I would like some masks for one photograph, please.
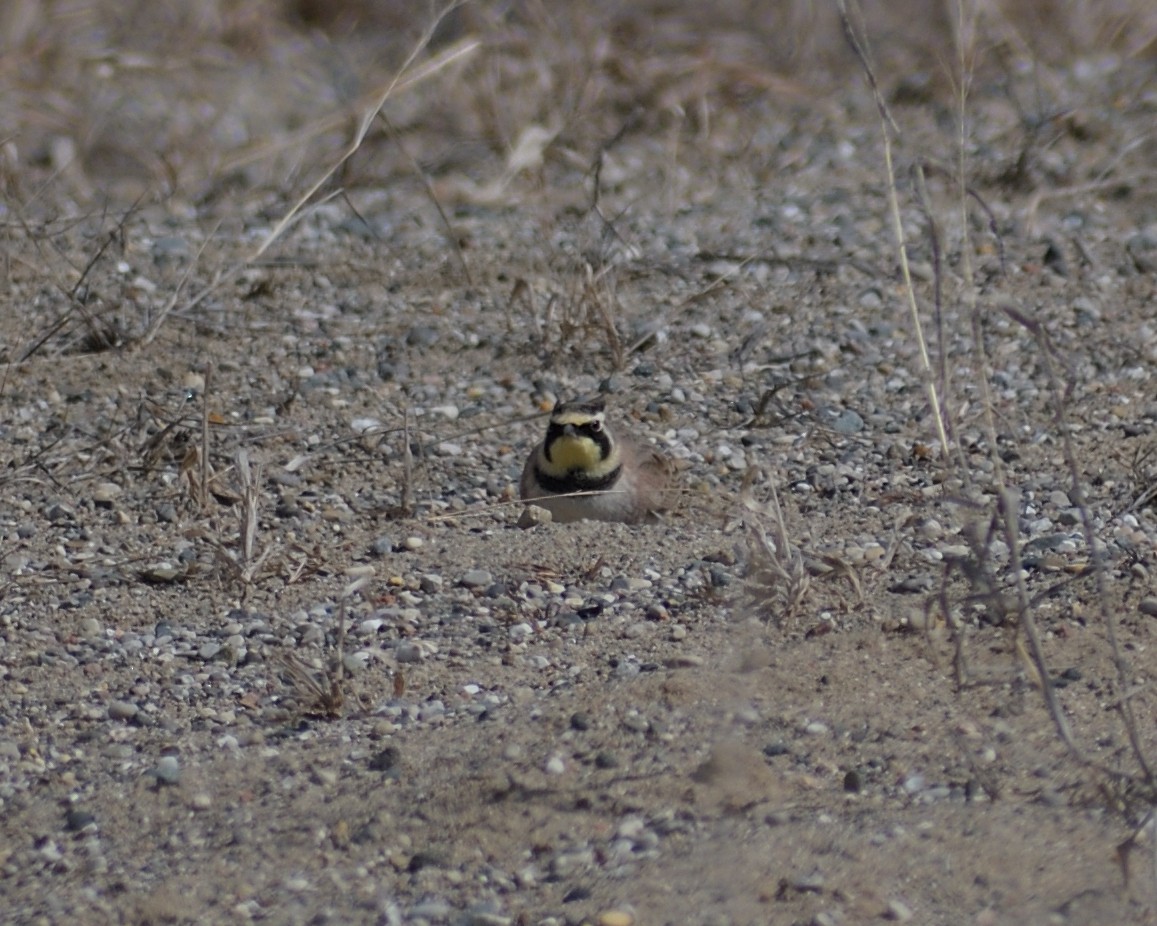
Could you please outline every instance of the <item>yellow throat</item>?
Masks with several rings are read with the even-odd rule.
[[[598,469],[602,461],[600,445],[589,437],[577,435],[565,435],[555,439],[550,445],[550,468],[559,472],[581,471],[585,472]]]

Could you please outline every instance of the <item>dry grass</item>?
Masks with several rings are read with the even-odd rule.
[[[4,67],[0,68],[0,125],[6,199],[32,217],[65,191],[76,205],[165,198],[214,202],[271,189],[290,195],[308,190],[340,164],[336,183],[347,186],[405,175],[414,159],[433,180],[460,175],[478,183],[501,177],[529,128],[547,140],[546,159],[593,161],[595,153],[624,132],[685,135],[684,144],[718,144],[731,137],[749,102],[766,95],[790,104],[813,99],[812,89],[840,85],[853,63],[841,40],[834,8],[797,0],[761,6],[741,3],[675,6],[659,17],[650,9],[601,2],[445,5],[435,21],[426,2],[275,3],[271,0],[221,0],[201,4],[73,2],[51,5],[15,0],[0,12]],[[1030,61],[1043,81],[1050,62],[1111,48],[1136,57],[1152,53],[1157,15],[1144,3],[1036,3],[977,3],[969,23],[970,69],[998,69],[1014,58]],[[865,11],[891,74],[926,73],[936,86],[949,88],[961,26],[947,5],[873,3]]]
[[[949,4],[955,13],[956,69],[952,74],[960,131],[955,184],[958,199],[955,216],[934,211],[917,161],[915,194],[925,213],[934,268],[934,312],[942,351],[945,343],[943,294],[948,270],[942,260],[941,227],[956,222],[959,247],[953,269],[957,274],[951,317],[971,320],[975,368],[980,369],[981,409],[993,475],[982,480],[968,467],[966,454],[952,437],[962,430],[950,409],[961,405],[946,374],[949,359],[942,354],[934,366],[925,338],[918,290],[909,271],[909,231],[902,218],[899,175],[893,149],[902,132],[886,103],[869,43],[874,24],[859,6],[840,3],[845,29],[869,83],[879,111],[887,186],[897,254],[932,418],[940,441],[941,461],[950,480],[965,490],[966,497],[954,500],[967,527],[970,556],[949,563],[935,599],[955,641],[957,683],[963,687],[974,682],[965,654],[969,629],[958,613],[963,605],[982,605],[991,616],[1015,629],[1013,651],[1020,660],[1014,668],[1040,691],[1058,736],[1076,762],[1110,786],[1113,793],[1133,792],[1128,807],[1135,814],[1139,797],[1145,822],[1151,818],[1157,786],[1131,701],[1137,674],[1123,651],[1108,588],[1107,566],[1100,554],[1068,420],[1076,381],[1062,375],[1065,366],[1042,323],[1005,304],[999,308],[1032,336],[1048,378],[1053,408],[1052,432],[1063,450],[1069,494],[1080,513],[1093,595],[1116,675],[1108,683],[1116,693],[1114,705],[1130,745],[1132,768],[1109,767],[1091,760],[1087,742],[1103,730],[1074,729],[1053,683],[1054,674],[1047,661],[1033,601],[1026,586],[1020,533],[1021,497],[998,452],[995,402],[987,386],[995,371],[982,330],[994,297],[975,281],[974,268],[980,250],[972,234],[969,153],[974,144],[969,132],[971,94],[983,52],[981,35],[994,29],[1006,44],[1023,35],[1024,20],[981,3]],[[1117,39],[1114,15],[1103,9],[1095,21]],[[963,577],[968,589],[963,597],[952,596],[949,579]],[[992,553],[996,539],[1010,552],[1007,562],[996,561]],[[1035,137],[1018,159],[1022,165],[1035,159]],[[1043,68],[1026,40],[1016,47]],[[981,199],[976,198],[991,228],[993,217]],[[1040,199],[1030,201],[1030,220]],[[1080,16],[1067,21],[1076,28]]]

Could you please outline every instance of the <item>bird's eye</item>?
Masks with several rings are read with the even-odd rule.
[[[599,419],[595,419],[590,422],[589,429],[594,433],[598,433],[602,431],[603,424]]]

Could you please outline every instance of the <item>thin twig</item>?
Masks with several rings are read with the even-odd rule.
[[[206,510],[208,502],[209,462],[208,448],[209,444],[209,394],[213,369],[212,362],[207,362],[203,379],[201,419],[201,438],[199,502],[202,511]]]
[[[857,33],[849,17],[847,0],[837,0],[845,35],[863,67],[880,116],[887,182],[889,206],[908,306],[925,375],[925,385],[943,455],[947,462],[949,455],[949,445],[939,396],[932,370],[911,274],[905,232],[901,215],[893,162],[891,135],[899,130],[888,109],[877,81],[866,43]]]
[[[461,268],[468,287],[474,287],[473,279],[464,253],[452,224],[437,196],[434,186],[428,174],[422,168],[405,144],[399,132],[385,113],[379,111],[378,116],[386,126],[388,132],[403,155],[409,162],[412,170],[422,183],[428,198],[434,206],[444,227],[446,236]]]
[[[358,151],[378,113],[393,94],[405,76],[414,77],[409,71],[419,55],[429,44],[436,30],[444,18],[462,4],[465,0],[454,0],[436,14],[431,22],[394,76],[362,114],[358,127],[351,142],[337,160],[328,168],[321,175],[295,203],[267,235],[249,258],[249,264],[260,258],[274,242],[278,240],[297,214],[335,173]],[[481,43],[476,39],[454,47],[426,64],[422,71],[422,76],[426,76],[477,49]]]

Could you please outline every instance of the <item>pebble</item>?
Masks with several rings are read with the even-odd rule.
[[[926,574],[907,577],[889,587],[888,591],[900,594],[921,594],[930,591],[935,585],[935,577]]]
[[[517,526],[522,529],[529,529],[538,526],[552,523],[553,519],[553,514],[550,510],[537,505],[527,505],[522,509],[517,522]]]
[[[364,417],[362,418],[354,418],[351,422],[351,429],[358,434],[364,434],[371,431],[378,431],[381,427],[381,420],[370,417]]]
[[[825,878],[822,872],[817,870],[798,877],[792,883],[792,887],[797,891],[803,893],[817,893],[822,892],[825,884]]]
[[[96,818],[92,813],[75,808],[71,808],[66,814],[66,828],[72,832],[80,832],[91,826],[95,828]]]
[[[1151,596],[1142,599],[1138,606],[1140,613],[1144,615],[1157,617],[1157,597]]]
[[[493,577],[491,573],[484,569],[472,569],[463,574],[460,580],[460,584],[467,588],[483,588],[490,585],[493,581]]]
[[[629,912],[625,910],[611,909],[599,913],[596,920],[598,926],[633,926],[635,920],[633,915]]]
[[[171,583],[185,574],[185,570],[165,561],[161,561],[147,566],[141,571],[141,576],[147,581],[163,584]]]
[[[544,765],[544,771],[550,775],[560,775],[566,772],[566,764],[562,757],[558,755],[552,755]]]
[[[156,766],[150,773],[156,780],[159,785],[176,785],[180,782],[181,772],[179,762],[176,756],[162,756],[158,761]]]
[[[636,815],[632,815],[622,819],[616,829],[616,835],[621,838],[634,840],[638,839],[646,827],[646,823],[643,817]]]
[[[139,714],[140,709],[137,705],[131,702],[123,701],[111,701],[108,707],[108,713],[110,718],[116,720],[130,720]]]
[[[651,728],[651,722],[645,717],[636,713],[629,713],[622,719],[622,726],[629,731],[637,733],[647,733]]]
[[[634,678],[642,671],[639,663],[633,660],[620,660],[613,670],[614,677],[621,680]]]
[[[384,556],[392,552],[394,548],[393,539],[387,535],[380,535],[371,543],[370,550],[373,555],[379,557]]]
[[[438,899],[427,899],[416,904],[411,908],[410,913],[411,918],[441,922],[449,917],[452,912],[452,907],[448,902]]]
[[[423,661],[425,657],[424,649],[416,642],[407,640],[399,642],[395,649],[395,657],[399,663],[408,664],[417,663]]]
[[[461,921],[464,926],[510,926],[514,922],[513,918],[490,911],[478,910],[479,911],[469,911]]]
[[[865,425],[863,418],[853,410],[847,409],[841,412],[831,424],[832,429],[838,433],[845,435],[851,435],[862,431]]]
[[[121,496],[123,492],[123,488],[118,484],[110,482],[103,482],[98,484],[93,488],[92,495],[93,501],[98,507],[107,508],[112,508],[117,498]]]

